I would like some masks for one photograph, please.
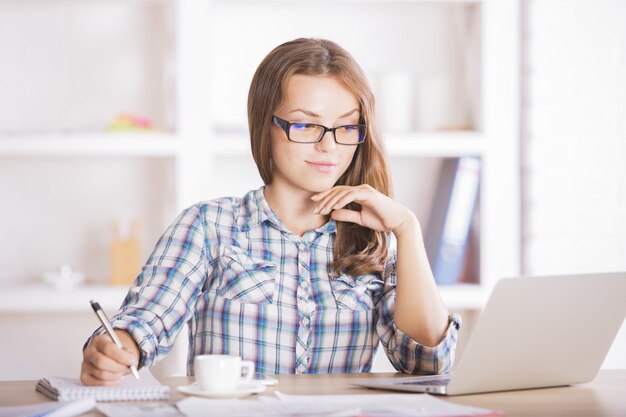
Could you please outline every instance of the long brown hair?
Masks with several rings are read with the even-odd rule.
[[[265,184],[271,184],[272,166],[270,129],[273,112],[283,101],[287,82],[291,76],[297,74],[335,77],[357,96],[360,106],[361,122],[367,124],[367,140],[358,146],[350,166],[338,180],[336,184],[353,186],[368,184],[383,194],[391,196],[391,182],[388,165],[375,116],[375,100],[362,69],[348,52],[331,40],[300,38],[278,46],[269,53],[257,68],[251,83],[248,99],[248,119],[252,152],[261,177]],[[344,273],[354,276],[382,271],[387,257],[387,233],[375,231],[354,223],[338,222],[333,252],[334,260],[332,268],[336,274]],[[352,202],[347,208],[359,211],[361,206]]]

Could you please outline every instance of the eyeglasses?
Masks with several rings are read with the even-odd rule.
[[[292,123],[280,118],[276,116],[272,116],[272,122],[281,128],[286,134],[288,139],[293,142],[302,143],[317,143],[321,141],[326,132],[332,132],[336,143],[344,145],[357,145],[365,141],[367,128],[366,124],[346,125],[330,128],[321,125],[309,123]]]

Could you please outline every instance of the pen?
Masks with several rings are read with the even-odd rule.
[[[119,348],[123,349],[123,345],[111,326],[109,320],[104,312],[98,303],[90,299],[90,303],[93,309],[106,331],[115,343]],[[135,365],[130,365],[131,371],[137,380],[140,378],[137,369]]]

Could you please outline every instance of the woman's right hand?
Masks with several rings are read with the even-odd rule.
[[[125,349],[119,348],[113,341],[110,336],[106,333],[93,338],[83,352],[83,359],[80,378],[85,385],[98,385],[102,386],[117,385],[123,376],[130,373],[129,365],[138,365],[140,355],[138,346],[130,334],[122,330],[115,330]]]

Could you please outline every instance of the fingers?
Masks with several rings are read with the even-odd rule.
[[[332,210],[336,210],[344,207],[351,202],[356,201],[361,202],[366,200],[367,192],[374,189],[367,185],[357,186],[359,187],[344,186],[334,187],[327,191],[314,195],[312,199],[319,202],[317,206],[314,210],[314,213],[324,215],[329,214]]]
[[[126,374],[122,373],[115,373],[111,372],[103,371],[94,367],[90,364],[86,362],[83,362],[81,368],[81,375],[80,380],[86,385],[113,386],[119,384],[122,378]]]
[[[102,369],[111,370],[126,368],[131,365],[137,365],[137,358],[132,353],[120,348],[112,341],[108,335],[102,335],[94,338],[94,348],[106,358],[102,363]]]
[[[119,382],[122,377],[130,372],[129,367],[132,364],[137,364],[138,358],[134,355],[116,346],[108,335],[101,335],[94,338],[89,345],[83,352],[83,362],[81,368],[81,380],[88,385],[113,385]]]
[[[325,215],[329,213],[335,209],[340,208],[339,201],[343,199],[353,191],[350,189],[343,189],[336,192],[328,194],[318,205],[314,210],[314,213],[318,214]]]
[[[330,217],[336,221],[349,222],[356,223],[363,226],[361,215],[359,212],[351,210],[344,209],[334,210]]]
[[[334,187],[330,189],[316,194],[311,197],[312,200],[317,201],[322,199],[329,193],[338,187]]]

